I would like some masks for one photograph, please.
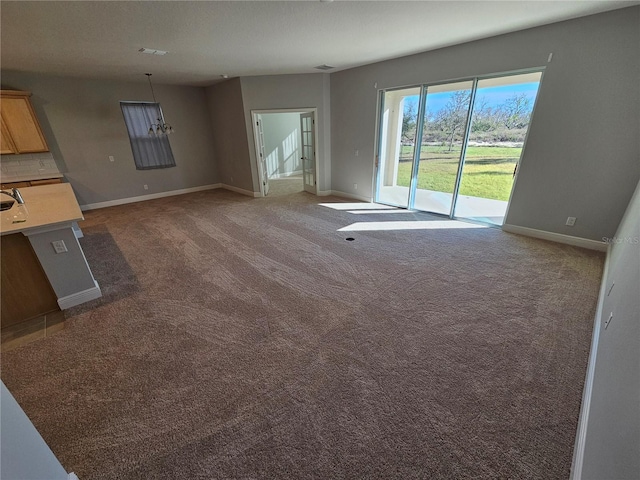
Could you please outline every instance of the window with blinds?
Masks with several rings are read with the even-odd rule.
[[[136,169],[141,170],[174,167],[176,165],[167,134],[150,132],[150,127],[155,124],[164,123],[162,111],[159,103],[145,102],[120,102],[122,112],[129,136]]]

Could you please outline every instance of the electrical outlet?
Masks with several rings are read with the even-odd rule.
[[[111,156],[108,157],[110,162],[114,162],[115,161],[114,156],[109,155]]]
[[[576,217],[568,217],[566,221],[566,225],[569,226],[574,226],[576,221]]]
[[[357,149],[355,149],[354,154],[357,158],[359,155],[359,150]]]
[[[353,187],[356,191],[358,187],[357,183],[356,182],[355,184],[354,182]]]
[[[58,240],[60,241],[55,241],[51,242],[54,249],[57,254],[68,252],[68,250],[63,240]]]
[[[609,318],[605,321],[604,328],[607,329],[614,315],[613,316],[613,312],[611,312]]]
[[[148,185],[146,184],[144,184],[143,187],[145,190],[148,190]]]

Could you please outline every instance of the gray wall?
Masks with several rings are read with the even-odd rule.
[[[640,182],[612,243],[609,254],[607,275],[604,280],[605,294],[601,311],[601,320],[597,326],[599,331],[597,349],[590,354],[595,356],[595,366],[589,410],[581,415],[587,415],[586,435],[581,477],[576,476],[576,466],[574,466],[574,478],[599,480],[604,478],[619,479],[637,479],[640,472],[640,417],[639,409],[640,402]],[[612,312],[613,316],[607,330],[603,327]],[[613,289],[606,295],[614,284]]]
[[[212,132],[214,139],[215,156],[218,161],[220,179],[222,183],[249,191],[256,191],[253,186],[249,152],[249,146],[247,142],[245,118],[240,79],[234,78],[206,88],[206,96],[212,124]]]
[[[214,158],[210,119],[203,88],[154,85],[157,100],[161,103],[166,119],[177,132],[169,138],[177,165],[173,168],[141,171],[135,169],[130,144],[119,103],[123,100],[136,101],[152,101],[148,83],[92,80],[8,71],[2,70],[2,87],[31,91],[33,104],[58,167],[72,185],[81,205],[218,183],[217,167]],[[116,157],[114,163],[108,160],[109,155]],[[143,184],[148,184],[148,190],[144,190]]]
[[[302,74],[300,75],[287,75],[248,77],[241,78],[245,117],[246,140],[250,147],[251,170],[253,191],[260,191],[254,144],[251,114],[251,110],[317,108],[317,117],[318,135],[316,149],[316,156],[318,163],[318,171],[317,186],[319,191],[331,190],[331,141],[329,123],[330,84],[328,74]]]
[[[271,179],[289,175],[295,172],[302,172],[300,145],[300,113],[272,113],[270,114],[262,114],[262,121],[264,138],[265,154],[267,161],[268,175]]]
[[[83,251],[74,233],[73,229],[69,226],[50,231],[27,235],[32,247],[58,299],[73,295],[96,287],[95,281]],[[68,251],[62,254],[57,254],[52,247],[52,241],[64,241]]]
[[[506,223],[595,240],[613,235],[640,176],[640,145],[637,139],[640,128],[640,57],[638,49],[640,42],[640,7],[634,7],[505,35],[334,73],[331,79],[332,189],[372,197],[377,98],[377,89],[426,83],[538,67],[546,67],[525,151]],[[575,227],[564,226],[567,215],[578,217]],[[552,63],[547,63],[548,53],[553,53]],[[357,192],[352,187],[354,182],[359,185]]]
[[[21,479],[40,480],[67,480],[67,473],[19,405],[2,382],[0,382],[0,423],[2,427],[0,431],[0,478],[8,480],[12,479],[17,480]]]

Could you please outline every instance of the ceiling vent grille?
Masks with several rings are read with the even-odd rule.
[[[325,64],[314,67],[314,68],[320,70],[330,70],[335,68],[334,66],[326,65],[328,64]]]
[[[154,49],[145,48],[143,47],[138,50],[139,52],[147,54],[160,55],[165,55],[169,52],[165,51]]]

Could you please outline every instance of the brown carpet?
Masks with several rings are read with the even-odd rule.
[[[304,191],[303,180],[302,175],[295,175],[297,176],[292,176],[280,178],[275,178],[269,179],[269,190],[268,197],[287,195]]]
[[[317,205],[342,199],[305,194],[256,199],[216,190],[87,212],[82,245],[105,297],[67,312],[68,326],[63,332],[2,355],[3,380],[68,471],[75,471],[82,479],[568,479],[603,257],[600,253],[504,233],[497,229],[442,229],[343,233],[336,230],[354,222],[442,219],[419,213],[357,215]]]

